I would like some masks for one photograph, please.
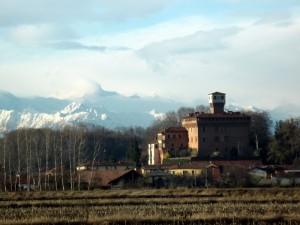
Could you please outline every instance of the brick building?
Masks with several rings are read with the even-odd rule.
[[[176,156],[181,153],[179,152],[188,148],[188,131],[183,127],[171,127],[166,129],[162,132],[157,134],[156,141],[156,142],[148,145],[148,154],[149,158],[148,163],[150,165],[161,164],[163,160],[164,154],[168,153],[172,156]]]
[[[191,113],[182,120],[182,126],[187,129],[189,138],[188,147],[198,151],[198,158],[202,159],[219,158],[229,159],[246,158],[251,157],[251,149],[249,145],[249,135],[251,118],[243,113],[237,112],[225,112],[224,107],[226,100],[224,93],[214,92],[209,95],[210,113],[199,112]]]

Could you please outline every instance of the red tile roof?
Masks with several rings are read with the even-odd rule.
[[[81,176],[81,182],[84,183],[88,183],[92,175],[92,184],[94,181],[95,185],[96,186],[105,187],[109,187],[115,180],[119,179],[129,173],[134,171],[136,173],[134,170],[107,170],[103,171],[84,171],[80,172]]]
[[[263,165],[261,161],[255,160],[232,160],[228,161],[224,160],[225,161],[193,161],[190,163],[175,164],[167,165],[161,165],[161,169],[165,170],[176,169],[200,169],[209,166],[223,167],[241,169],[248,169],[256,167],[261,166]]]

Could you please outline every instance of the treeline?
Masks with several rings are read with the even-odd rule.
[[[53,183],[56,185],[55,189],[59,188],[64,190],[66,187],[66,180],[68,180],[68,189],[75,190],[76,168],[82,162],[116,161],[123,160],[137,161],[136,156],[140,157],[139,153],[140,149],[136,143],[140,142],[143,135],[144,129],[140,128],[124,128],[116,130],[112,130],[100,127],[81,125],[76,125],[63,128],[62,130],[56,130],[48,128],[38,129],[27,128],[20,129],[6,133],[0,140],[0,146],[1,186],[12,190],[20,187],[22,176],[28,181],[28,185],[34,183],[40,191],[49,189],[49,176],[45,176],[45,173],[50,172],[55,175]]]

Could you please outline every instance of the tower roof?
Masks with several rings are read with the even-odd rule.
[[[207,95],[225,95],[225,93],[217,92],[214,92],[209,94]]]

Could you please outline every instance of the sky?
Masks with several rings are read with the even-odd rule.
[[[136,94],[143,95],[156,95],[194,105],[207,101],[207,94],[217,91],[226,93],[227,102],[245,107],[252,105],[266,109],[271,109],[283,104],[288,103],[300,106],[300,0],[294,0],[113,0],[0,0],[0,89],[21,96],[36,96],[66,98],[79,97],[94,90],[99,84],[104,90],[114,91],[127,96]]]

